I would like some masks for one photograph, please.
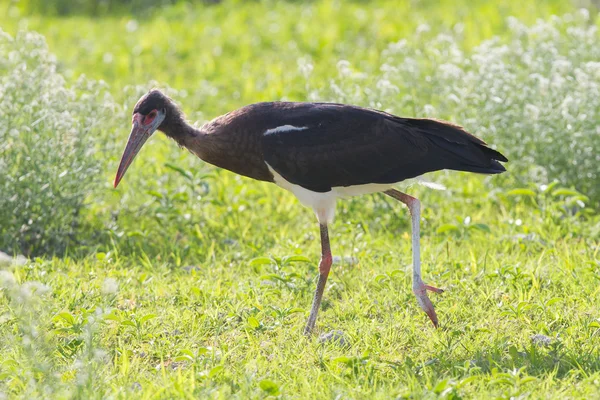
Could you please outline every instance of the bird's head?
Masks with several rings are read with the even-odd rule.
[[[132,123],[132,127],[129,138],[122,156],[114,182],[114,187],[116,188],[131,163],[149,137],[158,129],[164,132],[170,122],[180,114],[178,108],[170,98],[157,89],[153,89],[139,99],[133,110]]]

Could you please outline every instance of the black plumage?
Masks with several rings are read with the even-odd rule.
[[[317,192],[326,192],[337,186],[349,186],[373,183],[390,184],[431,172],[444,169],[491,174],[506,171],[499,161],[508,161],[504,156],[458,126],[439,120],[403,118],[384,112],[356,106],[332,103],[270,102],[252,104],[218,117],[198,129],[190,127],[173,101],[156,89],[143,96],[134,109],[134,113],[146,114],[156,109],[166,111],[165,119],[158,128],[204,160],[233,172],[259,180],[274,181],[266,163],[288,181]],[[266,132],[284,126],[305,128],[301,130],[284,130],[266,134]]]
[[[420,201],[391,187],[395,183],[430,172],[445,169],[490,174],[505,172],[501,162],[507,162],[506,157],[460,127],[446,122],[429,119],[402,118],[381,111],[343,104],[278,102],[253,104],[228,113],[209,122],[198,129],[188,124],[179,108],[172,100],[157,90],[152,90],[140,99],[134,108],[131,133],[120,163],[114,183],[116,187],[136,155],[153,132],[158,129],[206,162],[254,179],[273,182],[295,194],[301,202],[314,210],[320,223],[321,255],[317,288],[305,330],[307,334],[313,330],[332,262],[328,229],[328,224],[333,220],[336,198],[380,191],[406,205],[411,213],[413,257],[413,291],[421,307],[437,328],[439,319],[427,294],[427,290],[441,294],[442,290],[424,283],[421,276],[419,239],[420,233]],[[349,187],[366,185],[366,187],[345,189]]]
[[[317,192],[327,192],[333,187],[359,185],[373,183],[385,184],[398,182],[437,170],[445,169],[492,174],[504,172],[504,167],[497,161],[508,161],[503,155],[487,146],[484,142],[455,125],[435,120],[402,118],[379,111],[353,106],[328,103],[285,103],[285,112],[273,111],[284,115],[272,117],[280,125],[288,125],[307,128],[300,130],[288,130],[263,135],[262,144],[265,161],[288,181]]]

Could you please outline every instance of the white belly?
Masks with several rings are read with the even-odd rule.
[[[313,209],[320,224],[329,224],[333,221],[337,199],[385,191],[393,186],[393,184],[368,184],[344,187],[333,187],[331,191],[322,193],[309,190],[301,186],[291,183],[285,179],[267,164],[268,167],[274,177],[274,182],[279,186],[293,193],[302,204]]]

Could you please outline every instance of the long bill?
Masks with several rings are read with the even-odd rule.
[[[135,113],[133,120],[132,128],[125,148],[113,183],[115,188],[116,188],[134,159],[144,144],[152,134],[153,132],[143,127],[141,115]]]

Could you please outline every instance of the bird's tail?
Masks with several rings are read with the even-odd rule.
[[[450,169],[454,170],[487,174],[498,174],[506,171],[504,166],[499,162],[507,162],[508,160],[503,154],[491,148],[482,140],[467,132],[461,127],[447,122],[430,119],[409,119],[410,123],[424,134],[437,148],[440,158],[444,160],[443,169]]]

